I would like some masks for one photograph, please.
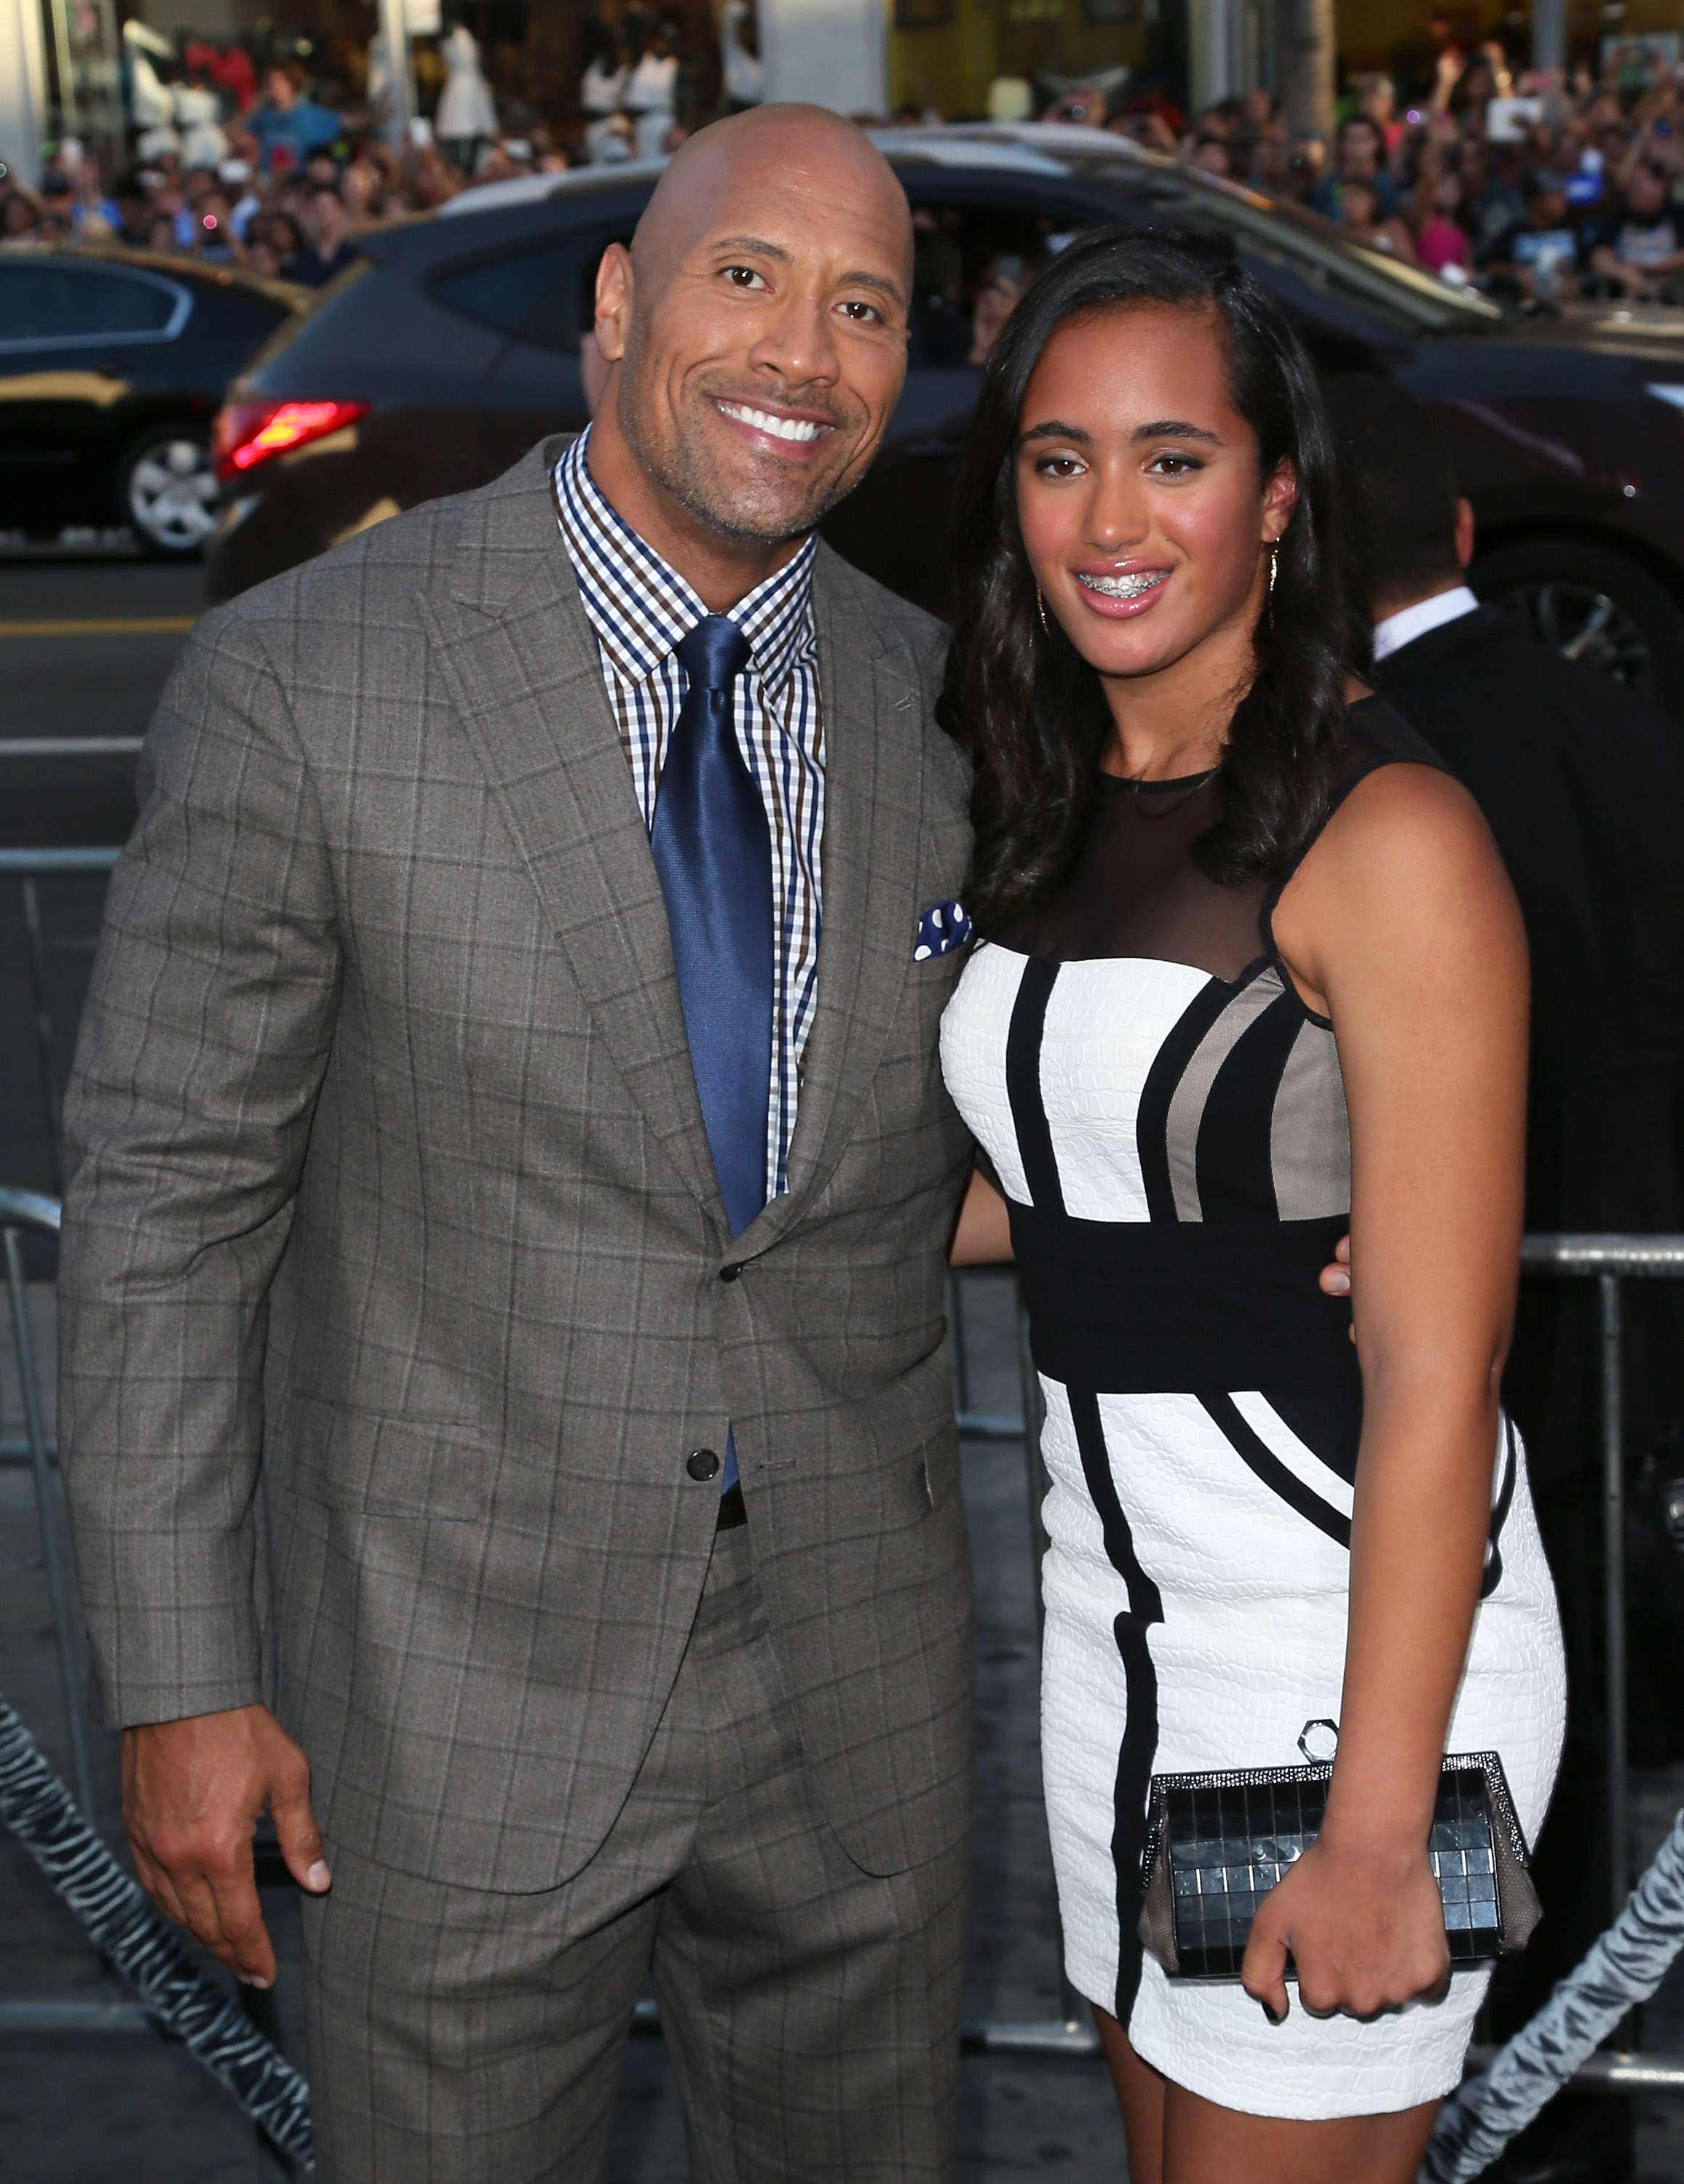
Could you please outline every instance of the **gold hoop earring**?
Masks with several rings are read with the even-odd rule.
[[[1035,588],[1038,609],[1044,632],[1051,636],[1051,627],[1046,612],[1043,594],[1038,582]]]
[[[1278,541],[1271,541],[1269,547],[1269,567],[1268,582],[1268,593],[1271,599],[1276,586],[1280,547]]]

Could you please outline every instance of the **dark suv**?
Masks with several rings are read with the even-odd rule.
[[[946,518],[979,376],[972,313],[990,278],[1033,265],[1076,231],[1108,222],[1190,224],[1221,230],[1285,307],[1324,370],[1386,371],[1436,407],[1478,518],[1480,549],[1472,579],[1483,594],[1522,594],[1547,639],[1684,709],[1684,312],[1605,306],[1514,312],[1352,243],[1318,218],[1155,156],[1117,136],[1059,125],[885,131],[879,138],[912,201],[918,245],[910,370],[884,448],[865,482],[823,526],[838,549],[898,591],[940,611],[947,601]],[[580,335],[591,326],[594,270],[607,243],[628,237],[659,170],[621,168],[505,183],[458,198],[443,214],[367,237],[368,261],[341,276],[313,310],[281,332],[230,392],[218,437],[226,501],[208,560],[212,596],[225,597],[404,507],[489,479],[546,432],[583,426],[587,415]]]

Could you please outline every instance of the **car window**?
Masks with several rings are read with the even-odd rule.
[[[191,297],[181,285],[128,270],[40,262],[0,263],[0,350],[129,337],[163,337],[178,331],[191,308]]]
[[[581,333],[593,323],[595,276],[601,257],[611,241],[630,242],[630,227],[591,231],[564,230],[489,257],[453,265],[434,276],[430,284],[435,300],[462,316],[506,336],[552,349],[577,350]]]
[[[1323,222],[1306,217],[1296,226],[1261,200],[1242,192],[1204,188],[1179,172],[1109,160],[1088,162],[1081,178],[1090,187],[1066,193],[1050,190],[1040,176],[993,179],[980,189],[976,175],[939,176],[912,166],[901,173],[914,209],[915,266],[909,397],[899,421],[907,432],[925,432],[934,391],[917,383],[939,376],[940,398],[950,410],[986,358],[1017,301],[1071,237],[1090,226],[1185,225],[1223,232],[1239,259],[1273,292],[1319,361],[1329,369],[1371,365],[1371,344],[1436,326],[1444,315],[1436,283],[1418,276],[1414,287],[1375,253],[1355,251]]]
[[[569,237],[551,237],[537,244],[454,267],[435,276],[430,285],[437,301],[474,322],[510,336],[519,333],[556,277],[558,265],[566,258]]]
[[[1005,201],[944,201],[940,191],[913,187],[914,270],[909,362],[915,366],[938,368],[984,364],[1014,303],[1073,231],[1072,222],[1056,212]]]

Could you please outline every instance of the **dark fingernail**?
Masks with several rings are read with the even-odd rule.
[[[1277,2027],[1284,2023],[1285,2015],[1285,2011],[1277,2013],[1267,2000],[1261,2000],[1260,2006],[1266,2019],[1272,2026]]]

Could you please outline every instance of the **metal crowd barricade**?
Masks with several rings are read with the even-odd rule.
[[[85,1815],[95,1812],[81,1684],[74,1644],[70,1554],[59,1520],[53,1473],[57,1445],[49,1444],[39,1374],[29,1318],[22,1243],[25,1234],[57,1239],[60,1228],[58,1202],[31,1193],[0,1189],[0,1204],[9,1317],[25,1430],[24,1445],[31,1473],[53,1623],[74,1792]]]
[[[0,850],[0,878],[17,879],[24,905],[24,938],[28,946],[28,985],[35,1014],[35,1055],[42,1078],[42,1110],[46,1117],[46,1141],[54,1191],[64,1187],[59,1157],[59,1117],[53,1093],[53,1024],[48,1010],[48,984],[46,981],[46,943],[37,882],[92,872],[109,872],[122,853],[114,847],[50,847],[47,850]],[[0,758],[137,758],[142,744],[140,736],[0,736]]]
[[[0,877],[14,877],[20,882],[43,1112],[46,1118],[49,1165],[55,1190],[62,1187],[58,1122],[53,1092],[53,1059],[47,973],[47,948],[37,886],[38,880],[109,871],[121,852],[117,846],[92,845],[0,849]],[[0,738],[0,760],[49,760],[138,757],[144,739],[137,736],[116,737]]]
[[[57,1446],[49,1436],[29,1315],[23,1248],[25,1235],[56,1239],[59,1231],[59,1204],[34,1193],[0,1189],[0,1237],[3,1248],[9,1323],[25,1431],[21,1447],[0,1449],[0,1459],[26,1462],[31,1472],[42,1559],[47,1585],[72,1786],[77,1804],[92,1822],[96,1810],[82,1685],[75,1639],[70,1557],[59,1515],[53,1472]],[[153,2021],[145,2006],[121,1997],[108,1977],[102,1997],[0,1997],[0,2033],[148,2032]]]
[[[1596,1279],[1598,1289],[1601,1358],[1601,1453],[1604,1602],[1605,1707],[1608,1720],[1608,1821],[1610,1840],[1609,1919],[1622,1909],[1631,1885],[1629,1832],[1627,1679],[1625,1559],[1625,1553],[1621,1284],[1627,1279],[1684,1279],[1684,1237],[1573,1234],[1527,1236],[1522,1244],[1523,1272]]]

